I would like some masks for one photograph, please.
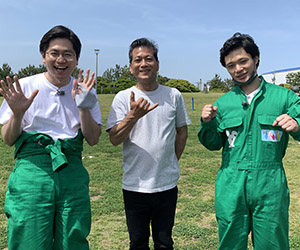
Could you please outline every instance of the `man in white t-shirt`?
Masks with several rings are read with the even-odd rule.
[[[81,155],[84,138],[90,146],[97,144],[101,133],[101,114],[95,91],[93,87],[95,81],[93,72],[89,78],[90,71],[88,69],[84,79],[80,70],[78,81],[70,76],[77,64],[80,55],[81,45],[79,38],[69,29],[63,26],[55,26],[44,35],[40,42],[40,52],[47,69],[47,72],[18,80],[18,77],[14,77],[15,85],[10,78],[6,77],[7,85],[2,79],[0,92],[5,99],[0,109],[0,118],[2,139],[9,146],[15,145],[15,152],[16,164],[9,178],[4,209],[8,218],[7,229],[7,241],[9,249],[43,250],[48,249],[80,250],[89,249],[87,238],[90,231],[91,221],[91,214],[89,194],[89,176],[81,161]]]
[[[135,40],[131,45],[129,51],[130,69],[137,81],[137,85],[118,93],[113,101],[107,123],[107,128],[112,144],[116,146],[123,143],[123,193],[127,223],[130,239],[130,249],[149,249],[150,223],[152,228],[152,235],[155,249],[173,249],[172,230],[175,214],[177,199],[177,183],[180,175],[178,161],[184,149],[188,135],[187,126],[190,122],[183,98],[177,89],[159,85],[156,81],[156,77],[159,67],[159,63],[157,55],[158,50],[155,44],[147,39],[143,38]]]

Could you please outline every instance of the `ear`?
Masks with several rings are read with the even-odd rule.
[[[129,65],[129,66],[131,74],[133,74],[132,66],[130,62]]]
[[[259,61],[259,57],[257,56],[255,56],[254,61],[257,69],[257,65]]]
[[[45,53],[41,52],[42,60],[42,61],[45,65]]]

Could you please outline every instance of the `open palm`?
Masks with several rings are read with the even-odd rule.
[[[29,108],[37,94],[38,94],[38,90],[34,90],[29,98],[26,98],[20,86],[19,79],[15,76],[14,75],[15,86],[14,86],[10,77],[6,77],[7,82],[7,86],[3,80],[1,80],[1,84],[2,88],[0,88],[0,92],[3,96],[9,106],[14,114],[24,114],[28,108]]]

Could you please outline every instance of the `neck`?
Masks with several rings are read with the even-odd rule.
[[[252,82],[251,84],[247,85],[240,86],[241,90],[247,95],[248,95],[260,87],[261,82],[259,78],[257,76]]]
[[[62,79],[54,78],[53,79],[47,71],[45,74],[46,79],[52,84],[57,87],[60,88],[67,85],[70,81],[70,77]]]
[[[146,91],[153,91],[157,89],[158,87],[158,85],[156,81],[150,82],[138,81],[136,86],[139,90]]]

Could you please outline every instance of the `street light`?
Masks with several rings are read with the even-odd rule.
[[[96,56],[96,82],[95,89],[96,87],[96,92],[97,94],[97,89],[98,75],[98,56],[100,49],[94,49]]]

